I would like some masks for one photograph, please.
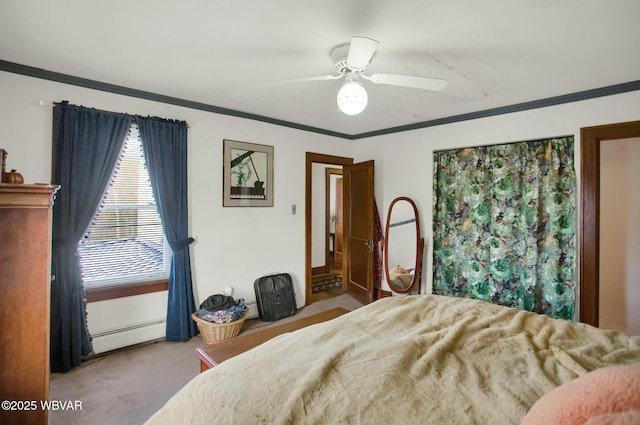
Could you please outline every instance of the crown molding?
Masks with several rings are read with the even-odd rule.
[[[593,89],[516,104],[410,124],[367,132],[352,135],[288,121],[187,100],[83,78],[55,72],[2,60],[0,60],[0,70],[13,73],[92,89],[194,109],[252,120],[349,140],[355,140],[448,124],[552,106],[640,90],[640,80]]]

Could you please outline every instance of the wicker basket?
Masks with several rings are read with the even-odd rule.
[[[200,318],[197,312],[192,314],[191,317],[196,323],[205,343],[210,344],[214,344],[235,337],[239,334],[242,327],[249,313],[248,308],[243,317],[235,321],[226,323],[216,323],[207,321]]]

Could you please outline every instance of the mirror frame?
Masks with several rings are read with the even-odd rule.
[[[417,282],[418,288],[418,293],[420,293],[422,277],[422,261],[424,246],[424,239],[421,235],[420,228],[420,222],[417,207],[414,201],[410,198],[402,196],[394,199],[389,206],[388,212],[387,212],[383,247],[384,253],[384,260],[385,276],[390,289],[395,293],[404,294],[412,292]],[[389,272],[388,255],[388,245],[391,213],[394,205],[401,201],[407,201],[412,207],[414,212],[416,228],[416,251],[414,273],[411,284],[405,290],[398,290],[393,287]]]

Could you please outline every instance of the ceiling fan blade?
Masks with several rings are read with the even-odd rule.
[[[277,81],[267,82],[260,84],[263,86],[273,86],[289,84],[302,82],[321,81],[325,81],[338,79],[343,77],[343,75],[324,75],[322,76],[318,76],[306,77]]]
[[[347,67],[353,71],[363,71],[368,67],[372,57],[376,50],[379,42],[370,38],[355,36],[351,40],[347,60]]]
[[[442,79],[393,74],[374,74],[370,77],[362,76],[377,84],[401,86],[436,91],[442,90],[446,86],[447,81]]]

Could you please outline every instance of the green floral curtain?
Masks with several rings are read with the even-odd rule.
[[[575,234],[576,184],[574,164],[573,136],[563,138],[443,151],[434,153],[434,209],[433,290],[435,294],[473,298],[570,320],[574,319]]]

